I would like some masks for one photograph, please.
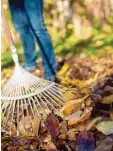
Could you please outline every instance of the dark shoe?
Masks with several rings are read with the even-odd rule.
[[[58,84],[60,84],[60,80],[55,76],[54,76],[51,78],[46,80],[57,83]]]

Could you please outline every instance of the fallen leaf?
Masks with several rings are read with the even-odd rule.
[[[80,116],[82,113],[82,111],[80,110],[72,114],[67,116],[66,118],[65,116],[65,120],[69,120],[74,119],[80,117]]]
[[[44,141],[46,143],[51,142],[52,138],[51,139],[51,135],[48,134],[45,138]]]
[[[69,100],[71,100],[75,98],[75,93],[71,92],[72,91],[67,90],[65,94],[64,93],[63,98],[65,102]]]
[[[85,81],[85,83],[87,83],[89,85],[94,82],[97,81],[98,76],[98,72],[94,77],[95,78],[91,78]]]
[[[10,132],[12,136],[15,136],[17,134],[17,130],[16,125],[12,122],[13,123],[9,122],[8,123],[9,128],[11,126],[11,132]],[[11,124],[12,124],[13,125],[11,125]]]
[[[35,117],[32,121],[32,126],[33,134],[34,136],[38,136],[38,133],[41,119],[40,117]]]
[[[97,148],[93,150],[96,151],[112,151],[113,143],[113,138],[112,138],[108,136],[109,137],[106,137],[99,145],[99,146],[95,147]]]
[[[102,117],[99,117],[95,118],[87,125],[86,130],[90,130],[94,127],[96,123],[101,121],[102,119]]]
[[[66,121],[62,121],[64,122],[61,122],[59,126],[60,126],[60,133],[63,134],[61,133],[66,133],[67,131],[67,125]]]
[[[82,131],[84,132],[80,132],[77,138],[77,146],[79,150],[80,151],[86,151],[84,150],[89,151],[93,151],[94,147],[94,141],[93,134],[89,131]]]
[[[32,128],[32,117],[30,116],[26,116],[25,118],[24,116],[24,120],[23,118],[19,123],[19,131],[21,135],[25,135],[25,130],[28,130]]]
[[[96,127],[98,130],[99,131],[106,135],[113,134],[113,121],[107,121],[105,122],[101,122],[96,125]]]
[[[90,117],[92,109],[93,108],[90,108],[86,110],[82,113],[84,114],[81,114],[81,116],[74,119],[69,120],[68,122],[68,126],[71,126],[76,124],[80,122],[82,122],[86,120]]]
[[[57,150],[57,149],[53,142],[49,142],[49,143],[45,145],[45,147],[46,151],[52,151]]]
[[[80,99],[73,100],[69,101],[66,103],[64,105],[61,109],[60,111],[61,115],[67,116],[75,112],[76,112],[84,107],[84,101],[88,96],[87,94],[86,96]]]
[[[70,140],[74,140],[75,142],[76,138],[76,134],[79,132],[75,129],[74,131],[74,128],[71,132],[71,130],[66,133],[66,138],[68,138]]]
[[[113,111],[111,111],[110,114],[110,120],[113,121]]]
[[[105,104],[109,104],[113,103],[113,95],[109,95],[109,96],[104,97],[101,102],[101,103]]]
[[[47,116],[45,123],[47,129],[49,133],[53,139],[57,139],[56,138],[59,134],[60,130],[59,125],[59,121],[57,117],[55,117],[55,115],[51,113]]]
[[[62,68],[58,73],[59,76],[63,76],[67,71],[70,67],[70,65],[66,63],[65,63],[63,67]]]
[[[91,98],[87,99],[85,102],[86,106],[91,106],[92,102]]]

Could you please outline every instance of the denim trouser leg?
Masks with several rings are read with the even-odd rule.
[[[23,0],[19,1],[21,0],[14,0],[13,2],[9,1],[9,4],[11,12],[12,19],[15,29],[18,31],[21,38],[24,49],[25,66],[27,67],[31,67],[36,66],[36,53],[35,49],[34,36],[31,30],[31,28],[29,24],[29,23],[24,7],[24,2]]]
[[[42,57],[42,61],[44,68],[44,75],[46,79],[51,79],[54,74],[55,76],[56,70],[56,61],[53,48],[52,44],[51,39],[47,31],[46,27],[44,23],[43,16],[43,0],[25,0],[25,8],[28,15],[30,21],[32,25],[32,29],[37,40],[40,48],[40,53]]]

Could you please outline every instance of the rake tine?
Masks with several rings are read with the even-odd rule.
[[[26,99],[24,99],[26,108],[26,110],[29,117],[29,113],[27,105]]]
[[[34,102],[33,98],[31,97],[33,104],[39,116],[40,116],[40,115],[37,108],[35,103]]]
[[[24,122],[24,109],[23,104],[23,100],[21,100],[22,112],[22,116]],[[24,125],[24,133],[25,131],[25,123]]]
[[[34,118],[35,116],[35,115],[30,101],[31,98],[28,98],[29,106],[30,104],[31,111],[33,115]],[[33,88],[32,85],[31,87]],[[30,93],[30,92],[29,91],[29,93]]]
[[[1,110],[6,109],[9,103],[9,101],[5,101],[3,102],[2,100],[1,109]]]
[[[34,88],[35,91],[38,87],[39,89],[38,82],[36,85],[35,83],[30,86]]]
[[[45,96],[49,98],[54,104],[57,104],[55,105],[60,107],[60,105],[56,103],[56,101],[51,98],[46,91],[44,92],[43,92]]]
[[[47,105],[43,100],[43,98],[42,100],[39,94],[38,96],[47,109],[50,111],[50,110]]]
[[[55,90],[53,91],[55,91],[61,95],[62,97],[64,93],[64,92],[60,87],[56,87],[55,85],[51,88]]]
[[[4,129],[5,129],[8,121],[10,112],[11,112],[11,108],[13,101],[11,101],[8,111],[8,114],[4,125]]]
[[[55,110],[57,109],[47,100],[47,98],[42,94],[44,93],[40,94],[46,101],[46,103],[47,101],[49,105]]]
[[[34,113],[30,100],[30,98],[28,98],[29,106],[30,104],[31,111],[33,115],[33,117],[35,117]]]
[[[53,91],[55,90],[51,88],[52,89],[47,90],[51,93],[53,93],[57,98],[58,96],[58,98],[62,105],[63,103],[64,105],[64,101],[63,98],[59,96],[56,92],[57,91]]]
[[[40,106],[40,108],[46,113],[42,106],[38,100],[41,100],[38,98],[38,96],[34,96],[39,106]],[[38,99],[38,100],[37,100]]]
[[[17,100],[17,136],[19,136],[19,100]]]
[[[11,137],[11,132],[13,120],[14,113],[15,105],[16,101],[14,101],[12,109],[13,110],[12,113],[11,123],[10,128],[10,135]]]
[[[3,113],[4,116],[5,116],[6,111],[8,107],[9,101],[7,101],[3,103],[5,104],[7,102],[7,105],[5,105],[5,109]],[[2,121],[4,117],[3,117],[2,119],[1,117],[1,123]],[[1,106],[1,110],[4,110],[2,108]]]
[[[45,91],[51,96],[54,97],[52,98],[56,100],[56,101],[60,101],[60,99],[56,97],[56,96],[49,92],[49,90]],[[63,105],[62,101],[61,104]],[[57,103],[58,103],[59,102],[57,102]]]

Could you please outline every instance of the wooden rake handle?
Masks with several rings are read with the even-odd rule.
[[[7,38],[11,46],[15,45],[14,44],[14,43],[10,30],[7,19],[5,12],[5,11],[2,5],[1,6],[1,13],[3,21],[3,25],[5,29],[7,36]]]
[[[13,59],[15,63],[15,65],[18,65],[19,63],[19,61],[16,48],[14,44],[14,43],[10,30],[7,19],[5,12],[5,11],[2,5],[1,6],[1,11],[3,22],[3,23],[6,33],[8,41],[9,41],[12,54]]]

